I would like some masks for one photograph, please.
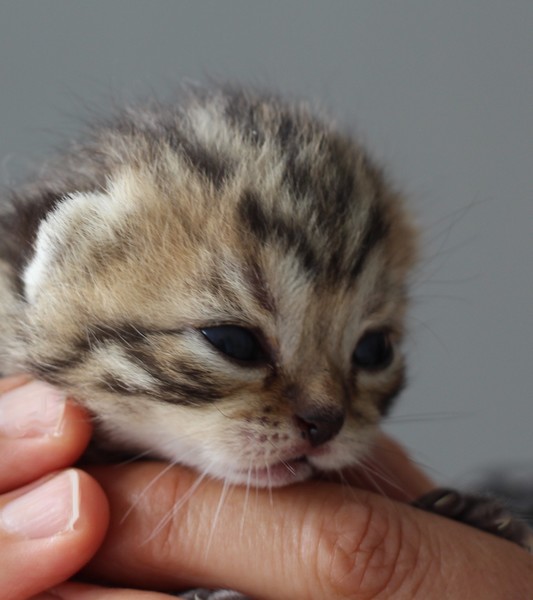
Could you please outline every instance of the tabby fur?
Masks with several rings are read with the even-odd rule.
[[[48,162],[32,181],[5,195],[0,220],[0,369],[4,374],[24,371],[65,389],[96,416],[99,445],[107,451],[147,452],[236,483],[276,486],[307,478],[316,470],[336,470],[356,463],[368,449],[380,421],[404,383],[404,362],[401,348],[408,291],[407,280],[416,255],[416,233],[402,199],[364,149],[302,103],[283,101],[275,95],[223,86],[210,89],[189,89],[175,102],[128,108],[93,127],[81,141],[69,144],[64,153]],[[269,359],[244,366],[222,354],[201,335],[202,328],[222,324],[240,325],[255,333]],[[375,372],[356,368],[352,359],[354,348],[366,330],[388,330],[394,350],[391,365]],[[343,416],[340,431],[325,443],[311,446],[295,416],[307,413]]]

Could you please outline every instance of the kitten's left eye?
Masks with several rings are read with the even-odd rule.
[[[390,338],[389,332],[382,330],[371,330],[364,334],[357,344],[353,354],[353,361],[359,368],[371,371],[375,371],[385,369],[392,362],[393,354],[393,347]]]
[[[265,357],[261,346],[255,335],[249,330],[240,326],[228,325],[212,327],[204,328],[200,331],[214,347],[224,354],[232,358],[242,361],[256,361]]]

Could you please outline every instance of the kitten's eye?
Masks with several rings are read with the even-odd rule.
[[[223,325],[221,326],[210,327],[201,329],[202,334],[206,337],[209,342],[221,352],[230,357],[242,361],[255,361],[263,358],[264,356],[261,346],[255,335],[247,329],[242,327],[231,325]]]
[[[393,354],[393,349],[389,333],[382,330],[372,330],[364,334],[357,344],[353,356],[353,362],[359,367],[366,370],[378,370],[385,369],[392,362]]]

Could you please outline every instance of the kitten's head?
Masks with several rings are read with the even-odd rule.
[[[41,221],[22,276],[25,301],[23,334],[28,367],[43,378],[66,387],[97,415],[101,432],[115,447],[156,454],[234,482],[258,485],[282,485],[309,477],[314,469],[337,469],[356,463],[365,451],[380,419],[405,380],[401,347],[406,299],[406,277],[414,259],[415,236],[400,199],[360,147],[311,116],[306,109],[254,94],[219,91],[191,97],[181,110],[157,107],[123,114],[118,121],[102,128],[76,158],[69,155],[67,185]],[[106,178],[92,187],[86,172],[97,171],[100,164]],[[83,185],[75,186],[76,172],[83,176]]]

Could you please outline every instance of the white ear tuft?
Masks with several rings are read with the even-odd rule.
[[[64,252],[67,245],[72,249],[74,245],[83,245],[83,240],[92,237],[98,237],[97,232],[103,225],[102,215],[110,204],[110,197],[103,193],[74,193],[64,198],[54,210],[50,212],[40,224],[34,246],[34,254],[23,272],[23,280],[26,299],[29,303],[33,303],[47,278],[51,273],[59,255]],[[115,215],[107,219],[107,228]]]

